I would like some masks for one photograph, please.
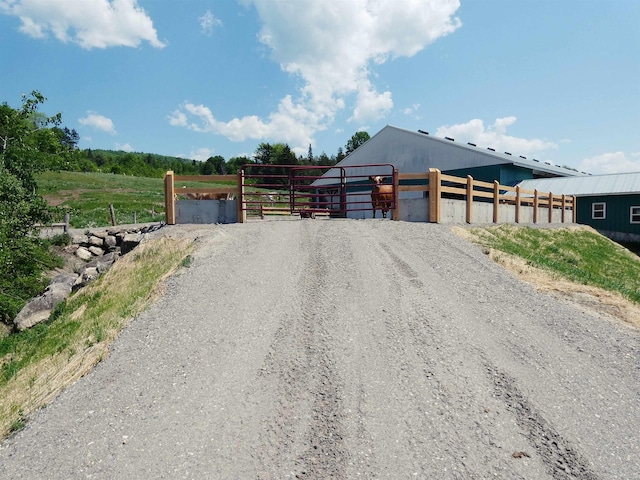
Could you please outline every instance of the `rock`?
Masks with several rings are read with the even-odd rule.
[[[60,274],[55,277],[42,295],[29,301],[14,320],[14,324],[18,330],[22,331],[48,319],[51,312],[57,304],[68,297],[76,280],[77,276],[69,274]]]
[[[116,236],[112,235],[107,235],[104,240],[103,247],[108,250],[112,250],[116,248],[117,244],[117,241]]]
[[[103,245],[103,238],[101,238],[97,236],[94,234],[93,234],[89,237],[88,242],[89,244],[94,246],[98,246],[99,247]]]
[[[121,252],[123,255],[133,250],[143,239],[143,235],[138,233],[128,234],[124,235],[121,246]]]
[[[72,288],[74,291],[85,286],[90,282],[98,278],[99,276],[98,268],[94,267],[86,267],[83,271],[77,278],[74,283]]]
[[[108,270],[116,260],[118,256],[118,252],[110,252],[93,260],[86,265],[86,267],[93,267],[97,268],[99,274],[102,274]]]
[[[91,252],[86,248],[84,247],[80,247],[76,250],[75,254],[77,257],[85,261],[89,261],[92,257],[92,256]]]
[[[102,248],[95,246],[91,246],[87,248],[90,252],[90,253],[96,256],[101,256],[104,254],[104,250],[103,252]]]
[[[96,232],[92,232],[92,235],[103,240],[105,239],[108,234],[107,232],[102,231],[98,231]]]
[[[81,245],[87,243],[88,239],[86,235],[74,235],[72,238],[72,244],[75,245]]]

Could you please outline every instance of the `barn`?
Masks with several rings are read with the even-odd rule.
[[[616,241],[627,242],[640,242],[640,172],[579,177],[549,178],[523,181],[519,184],[522,189],[545,191],[557,194],[576,195],[576,201],[577,223],[590,225],[604,235]]]
[[[430,168],[435,168],[446,174],[461,177],[471,176],[476,180],[487,182],[497,181],[502,185],[514,186],[523,180],[530,179],[575,176],[585,176],[586,174],[538,160],[519,155],[515,152],[498,152],[492,148],[482,148],[470,143],[457,142],[452,138],[438,138],[422,130],[412,131],[388,125],[335,166],[347,171],[347,177],[351,177],[348,171],[358,169],[357,178],[365,178],[369,175],[388,175],[388,170],[381,165],[389,164],[395,166],[400,174],[428,172]],[[331,178],[317,180],[313,185],[324,191],[329,191],[335,184],[336,172],[329,172],[326,176]],[[349,190],[351,194],[358,195],[371,190],[366,181],[352,181]],[[347,215],[353,218],[366,218],[371,216],[371,211],[357,211]],[[417,193],[409,192],[402,192],[399,200],[415,198]],[[363,185],[359,190],[358,184]]]

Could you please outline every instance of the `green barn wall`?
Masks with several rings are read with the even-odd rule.
[[[586,196],[577,198],[577,223],[589,225],[598,230],[636,234],[640,234],[640,224],[630,224],[630,206],[640,206],[640,194],[633,195]],[[606,209],[605,219],[592,219],[592,203],[606,203]]]
[[[443,171],[443,173],[464,178],[469,174],[476,180],[492,183],[495,179],[502,185],[512,186],[523,180],[532,179],[533,175],[532,170],[507,164],[500,164],[487,166]]]

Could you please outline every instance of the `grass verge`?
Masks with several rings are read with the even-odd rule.
[[[587,227],[549,228],[532,228],[504,224],[494,227],[457,229],[457,233],[475,243],[483,246],[495,261],[507,267],[525,280],[531,280],[539,271],[557,280],[602,290],[619,296],[640,308],[640,258],[625,248]],[[635,325],[640,327],[640,319],[636,319]],[[567,289],[566,283],[563,288]]]
[[[109,346],[128,321],[143,311],[158,292],[158,287],[164,279],[184,264],[192,249],[192,242],[185,240],[162,238],[140,244],[133,252],[122,258],[103,276],[71,297],[52,312],[50,320],[31,329],[0,339],[0,440],[23,426],[27,416],[53,399],[58,393],[84,375],[108,354]]]

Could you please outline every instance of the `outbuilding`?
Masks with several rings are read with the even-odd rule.
[[[629,242],[640,242],[640,172],[579,177],[549,178],[523,181],[519,184],[522,189],[544,191],[556,194],[576,195],[576,206],[577,222],[583,224],[590,225],[604,235],[616,241]]]

